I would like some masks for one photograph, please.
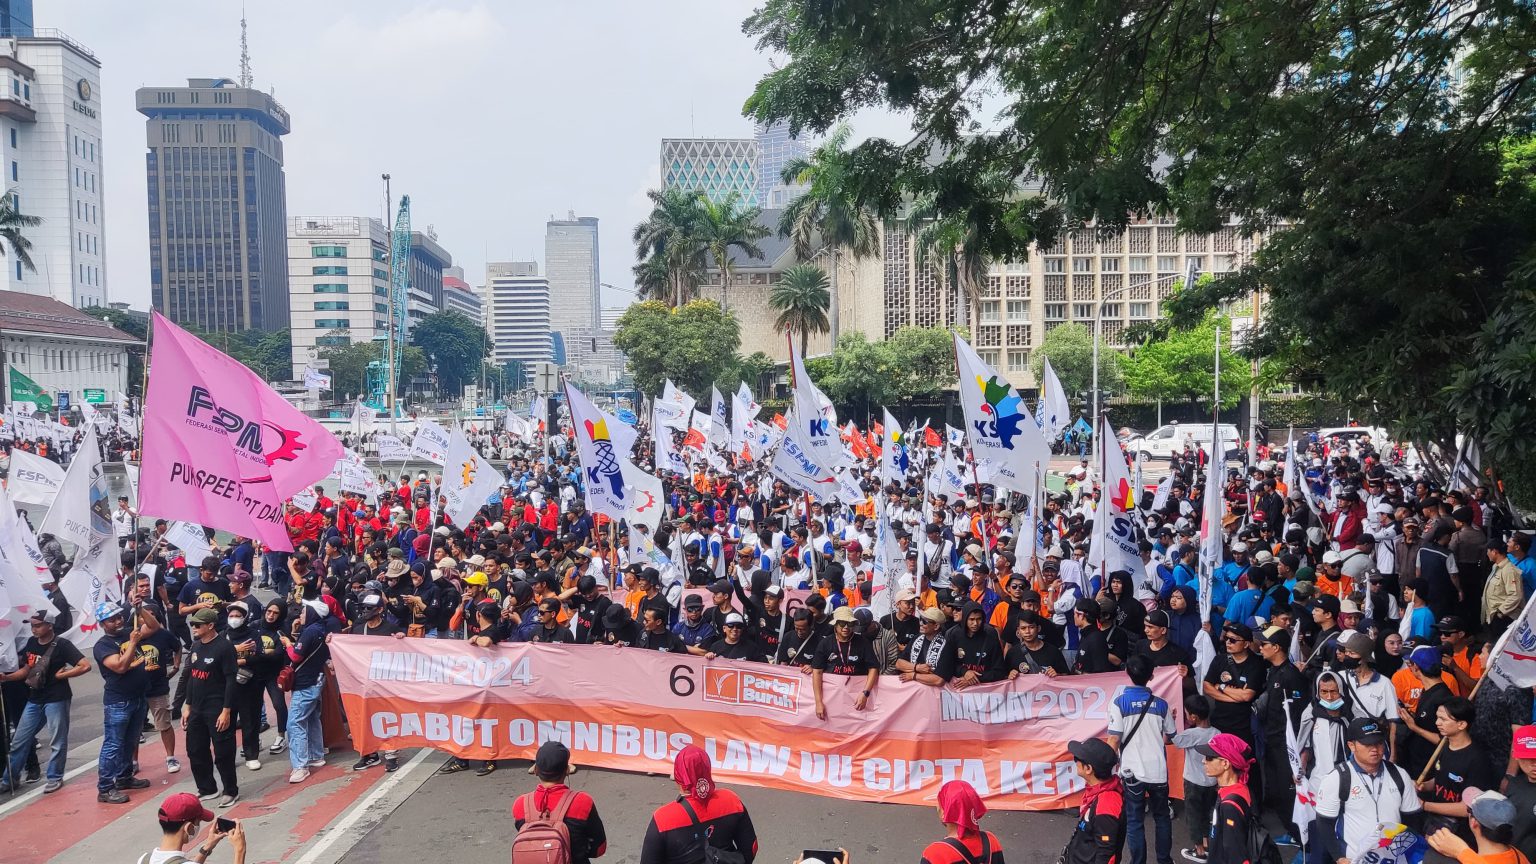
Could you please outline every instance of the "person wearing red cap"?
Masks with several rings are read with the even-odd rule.
[[[733,851],[742,856],[743,864],[752,864],[758,849],[757,838],[751,818],[739,797],[734,792],[715,786],[709,756],[697,745],[689,745],[680,751],[674,761],[673,779],[682,793],[676,801],[668,803],[657,809],[650,820],[642,845],[640,864],[702,864],[706,861],[705,844],[721,850]]]
[[[1531,860],[1536,860],[1536,817],[1536,803],[1536,725],[1525,725],[1514,729],[1511,754],[1516,766],[1516,773],[1506,776],[1504,792],[1510,801],[1515,805],[1517,812],[1526,816],[1516,823],[1513,845]]]
[[[202,823],[214,822],[215,815],[204,807],[195,794],[183,792],[170,795],[161,804],[157,816],[162,832],[161,844],[154,850],[140,857],[137,864],[200,864],[207,861],[219,842],[228,838],[234,851],[233,864],[245,864],[246,838],[241,824],[237,821],[233,829],[227,832],[219,832],[216,825],[211,826],[193,852],[183,852],[192,841]]]
[[[942,785],[937,796],[937,807],[940,819],[947,829],[947,837],[929,844],[922,853],[921,864],[1004,864],[1001,843],[995,835],[979,828],[979,819],[988,811],[979,795],[969,783],[959,780],[951,780]]]

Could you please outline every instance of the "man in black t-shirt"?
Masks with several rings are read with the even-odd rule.
[[[352,634],[400,639],[405,637],[405,631],[394,624],[384,612],[384,602],[381,595],[374,593],[368,593],[361,599],[359,606],[359,619],[353,625]],[[365,770],[381,762],[379,751],[363,754],[352,767],[354,771]],[[384,750],[382,756],[387,772],[393,772],[399,768],[398,752],[394,750]]]
[[[628,609],[621,604],[611,603],[604,614],[601,640],[603,644],[625,647],[632,647],[636,645],[640,636],[639,626],[630,616]]]
[[[98,803],[122,804],[130,801],[124,790],[149,788],[150,781],[134,777],[140,727],[149,680],[139,648],[141,640],[160,626],[148,612],[136,612],[135,626],[126,625],[127,616],[121,606],[103,601],[94,612],[103,634],[93,647],[93,656],[103,679],[103,741],[98,760]]]
[[[12,738],[7,769],[0,781],[0,791],[12,791],[18,783],[24,763],[46,721],[50,733],[51,755],[46,767],[45,793],[56,792],[62,785],[68,744],[69,716],[72,694],[68,680],[91,671],[91,664],[71,642],[58,638],[53,627],[60,614],[51,607],[37,610],[29,621],[32,634],[19,655],[20,669],[0,676],[0,681],[25,681],[28,686],[28,698]]]
[[[745,634],[745,619],[738,613],[732,612],[725,615],[722,624],[724,637],[711,643],[705,655],[706,659],[720,658],[761,662],[764,660],[764,651],[757,641]]]
[[[585,575],[578,580],[576,596],[572,598],[576,611],[576,629],[573,641],[582,644],[603,643],[603,635],[605,614],[612,605],[612,600],[600,592],[595,576]]]
[[[228,583],[218,576],[219,562],[216,557],[208,556],[200,564],[198,577],[189,580],[182,588],[178,596],[179,614],[189,616],[201,609],[209,609],[221,613],[215,624],[222,628],[222,609],[233,597]]]
[[[180,666],[180,641],[170,627],[164,610],[152,601],[146,601],[143,607],[145,613],[153,615],[161,626],[140,639],[137,649],[143,662],[142,667],[148,679],[145,695],[148,716],[152,726],[159,734],[166,756],[167,773],[180,772],[181,765],[176,756],[176,734],[171,720],[170,679],[175,676]]]
[[[1080,633],[1075,669],[1078,674],[1091,674],[1115,671],[1116,667],[1111,658],[1107,632],[1099,627],[1100,606],[1095,600],[1085,598],[1078,601],[1074,609],[1075,621]]]
[[[643,649],[671,653],[688,653],[688,649],[681,638],[667,629],[663,612],[654,606],[646,606],[642,600],[642,612],[643,630],[635,646]]]
[[[558,619],[562,604],[558,598],[550,596],[541,600],[538,606],[538,624],[533,630],[528,641],[535,643],[567,643],[574,640],[570,631],[561,626]]]
[[[233,805],[240,797],[235,767],[235,733],[233,714],[236,696],[237,657],[234,647],[215,628],[219,615],[211,606],[194,611],[188,620],[193,637],[187,660],[188,688],[182,711],[182,726],[185,731],[189,765],[196,783],[199,797],[207,799],[218,795],[213,773],[216,767],[224,790],[219,806],[223,808]]]
[[[868,642],[863,636],[855,634],[856,617],[851,609],[845,606],[838,608],[832,617],[833,633],[831,638],[822,640],[812,659],[812,683],[815,700],[815,712],[818,719],[825,720],[827,715],[823,694],[823,678],[826,673],[851,677],[865,675],[865,685],[860,696],[855,699],[855,710],[863,711],[878,682],[879,664]]]
[[[786,631],[779,645],[774,661],[781,665],[793,665],[801,668],[803,672],[809,672],[814,655],[823,637],[815,622],[815,616],[810,608],[802,606],[794,611],[791,616],[792,624]]]
[[[917,592],[911,588],[904,588],[895,595],[894,602],[894,611],[880,619],[881,628],[895,635],[900,656],[905,656],[909,648],[920,632],[921,624],[915,610]]]
[[[1236,735],[1252,748],[1255,744],[1252,727],[1253,703],[1264,688],[1267,671],[1265,662],[1249,650],[1253,635],[1249,626],[1233,621],[1227,621],[1221,634],[1226,653],[1212,662],[1204,680],[1204,694],[1212,703],[1211,725],[1220,731]]]

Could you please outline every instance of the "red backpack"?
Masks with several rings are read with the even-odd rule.
[[[533,792],[523,795],[524,825],[513,840],[511,864],[571,864],[573,859],[569,828],[564,822],[565,816],[578,792],[569,788],[553,812],[535,810]]]

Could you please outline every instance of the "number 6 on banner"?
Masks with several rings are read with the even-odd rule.
[[[686,698],[692,695],[696,688],[692,675],[692,671],[689,666],[680,664],[673,667],[669,677],[670,688],[675,695],[681,698]],[[686,689],[682,686],[686,684]]]

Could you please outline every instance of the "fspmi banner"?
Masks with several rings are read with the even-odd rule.
[[[712,756],[718,780],[842,798],[930,806],[939,785],[954,778],[970,782],[993,808],[1020,810],[1056,809],[1070,805],[1085,785],[1066,749],[1070,740],[1105,736],[1111,701],[1129,679],[1119,674],[1049,678],[1033,675],[957,691],[883,677],[864,712],[853,708],[865,679],[826,675],[824,697],[829,719],[817,720],[810,676],[788,667],[594,645],[511,644],[482,649],[460,641],[380,638],[337,634],[330,647],[355,746],[361,752],[426,746],[471,759],[531,758],[542,740],[557,739],[568,745],[577,764],[636,771],[669,772],[671,760],[684,745],[699,744]],[[1182,705],[1177,670],[1159,669],[1150,686],[1173,706]]]

